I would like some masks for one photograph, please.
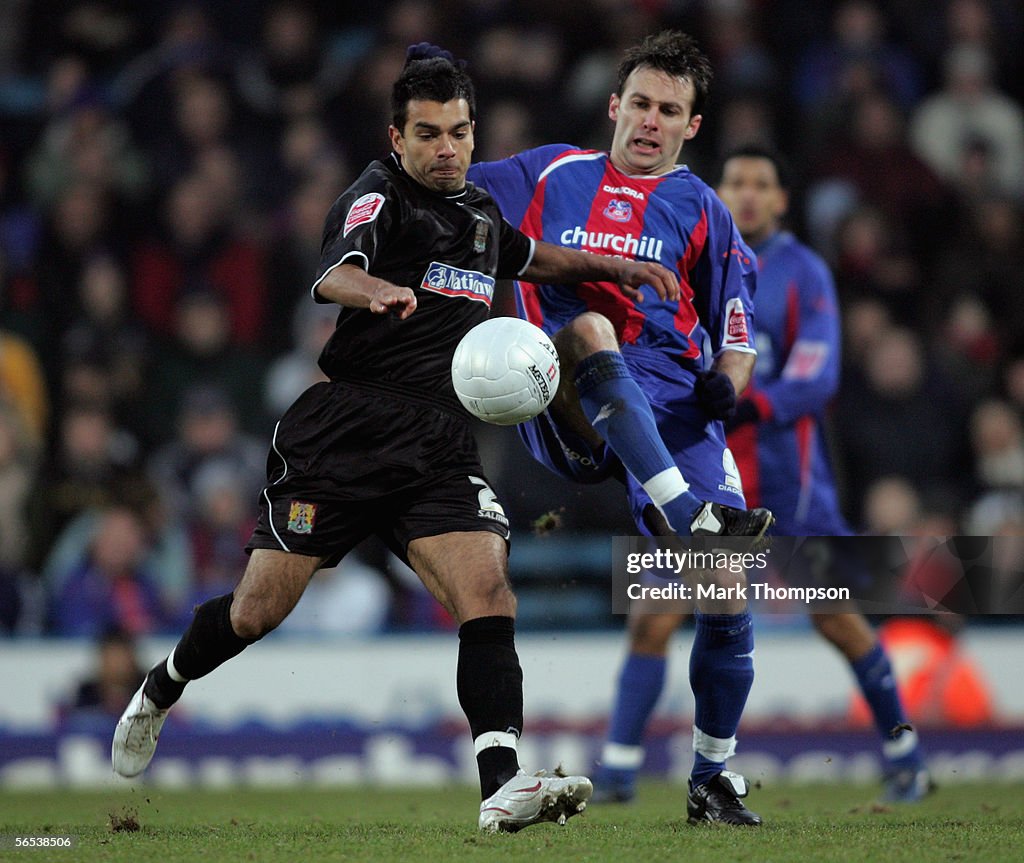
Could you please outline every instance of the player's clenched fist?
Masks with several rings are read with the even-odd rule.
[[[414,293],[410,288],[389,285],[377,289],[370,300],[369,309],[374,314],[385,314],[393,310],[400,319],[405,319],[416,309],[417,301]]]

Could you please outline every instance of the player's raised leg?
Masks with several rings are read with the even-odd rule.
[[[613,326],[604,315],[586,311],[556,333],[554,339],[563,371],[561,384],[549,410],[557,422],[568,427],[596,449],[606,444],[643,487],[675,531],[683,535],[689,535],[691,522],[703,503],[693,494],[662,440],[647,398],[632,377],[621,355]]]
[[[111,755],[114,771],[127,778],[137,775],[147,767],[154,755],[160,732],[170,708],[180,697],[187,683],[206,675],[275,628],[291,611],[321,562],[320,558],[267,549],[254,549],[242,579],[233,593],[214,598],[197,607],[191,624],[170,654],[152,669],[118,721],[113,738]]]
[[[561,823],[584,809],[593,789],[589,779],[581,776],[525,776],[519,765],[517,747],[523,724],[523,678],[514,640],[515,598],[507,579],[507,547],[503,538],[487,531],[465,531],[413,539],[407,547],[408,560],[433,595],[448,609],[459,623],[460,644],[457,677],[458,696],[469,723],[474,742],[481,784],[480,829],[513,832],[543,820]]]
[[[869,707],[882,742],[882,752],[886,762],[884,800],[891,802],[915,802],[931,792],[934,786],[924,761],[917,735],[906,715],[899,695],[890,661],[881,643],[863,615],[855,611],[810,615],[815,628],[841,652],[847,660]]]

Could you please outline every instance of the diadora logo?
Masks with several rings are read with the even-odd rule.
[[[643,201],[645,197],[644,193],[629,187],[613,187],[605,184],[602,188],[603,192],[614,195],[622,195],[633,198],[639,201]]]
[[[632,206],[630,202],[616,199],[611,199],[605,208],[604,212],[604,216],[614,221],[624,223],[630,221],[632,214]]]
[[[377,218],[385,199],[381,194],[374,192],[363,195],[353,203],[346,217],[343,230],[343,237],[349,234],[357,226],[371,222]]]
[[[495,284],[494,278],[475,271],[466,270],[433,261],[428,267],[426,274],[421,284],[421,288],[448,296],[458,296],[482,302],[490,308],[493,296]]]

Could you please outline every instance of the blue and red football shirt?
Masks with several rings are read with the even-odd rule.
[[[841,331],[834,281],[823,259],[788,232],[778,232],[755,248],[759,261],[757,343],[758,357],[753,380],[743,396],[755,400],[763,420],[755,425],[739,426],[727,438],[740,470],[748,505],[770,507],[777,519],[775,534],[790,536],[851,534],[840,513],[834,481],[821,422],[824,409],[838,387],[840,371]]]

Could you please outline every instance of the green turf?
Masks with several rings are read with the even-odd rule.
[[[74,834],[78,844],[73,850],[0,850],[0,858],[30,861],[124,861],[134,863],[249,861],[273,863],[308,861],[542,861],[699,861],[705,863],[814,863],[821,861],[970,861],[1020,859],[1024,842],[1024,785],[960,785],[946,787],[921,804],[893,808],[873,806],[870,786],[784,786],[754,790],[750,803],[767,822],[760,830],[687,825],[682,817],[682,792],[678,786],[643,784],[639,802],[626,806],[595,806],[563,828],[550,824],[538,825],[515,835],[479,835],[475,829],[477,803],[471,789],[398,791],[394,790],[175,792],[144,788],[112,792],[0,793],[0,834]],[[109,821],[134,814],[140,826],[136,832],[113,832]]]

